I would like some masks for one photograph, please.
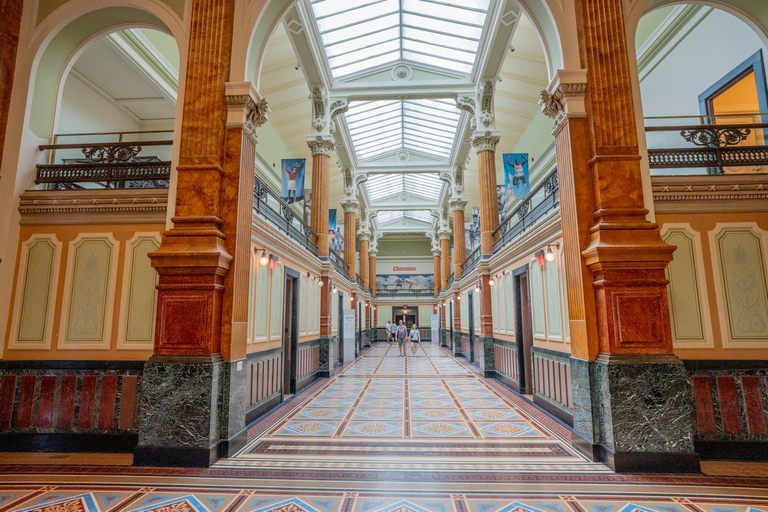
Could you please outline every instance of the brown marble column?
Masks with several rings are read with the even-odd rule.
[[[500,138],[495,132],[488,131],[483,134],[475,136],[472,141],[478,156],[478,177],[480,188],[480,213],[481,235],[481,254],[488,255],[493,253],[494,232],[499,227],[498,202],[496,184],[495,151]]]
[[[363,282],[364,291],[369,289],[369,245],[370,235],[366,233],[360,233],[359,259],[360,261],[360,275]]]
[[[17,52],[22,14],[23,2],[18,0],[0,1],[0,17],[3,21],[3,28],[0,32],[0,162],[2,161],[4,150],[4,143],[11,98],[12,87],[14,79]]]
[[[450,244],[450,231],[439,232],[441,252],[440,261],[441,266],[440,277],[441,287],[443,290],[447,289],[447,283],[450,272],[451,245]]]
[[[452,212],[453,220],[454,264],[454,279],[460,279],[462,272],[462,265],[466,258],[466,249],[465,228],[464,211],[467,201],[462,198],[456,198],[448,202]]]
[[[454,327],[453,332],[453,352],[456,354],[461,352],[461,331],[460,302],[460,295],[458,292],[454,292],[453,297],[453,323]]]
[[[329,241],[328,237],[329,223],[329,177],[330,157],[335,147],[335,144],[332,137],[317,136],[308,138],[307,142],[312,155],[312,178],[311,227],[316,236],[316,243],[318,247],[318,257],[329,257]]]
[[[343,201],[341,204],[344,211],[344,256],[345,262],[348,266],[348,278],[353,281],[356,277],[356,256],[355,252],[356,230],[356,215],[358,207],[357,201]]]
[[[692,445],[692,397],[685,368],[673,354],[666,286],[665,269],[675,249],[662,241],[657,225],[647,221],[644,205],[633,99],[631,87],[622,2],[611,0],[576,0],[580,51],[586,70],[560,71],[542,95],[543,112],[554,119],[563,229],[569,315],[572,343],[571,365],[575,446],[591,457],[600,458],[617,471],[699,471],[699,462]]]
[[[376,263],[377,251],[369,250],[369,274],[368,281],[372,297],[376,297]]]
[[[331,301],[330,277],[326,276],[322,276],[321,279],[322,285],[320,293],[321,298],[320,305],[320,337],[331,337],[332,320]]]
[[[432,251],[433,259],[433,269],[434,279],[433,292],[435,296],[438,296],[442,281],[441,276],[441,251]]]

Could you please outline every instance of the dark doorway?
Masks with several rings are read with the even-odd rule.
[[[468,300],[468,314],[469,336],[469,344],[470,348],[469,361],[472,363],[475,363],[474,346],[475,329],[474,322],[474,307],[473,300],[474,292],[469,292],[467,300]]]
[[[414,324],[418,325],[417,316],[417,309],[402,307],[393,307],[393,321],[395,325],[399,325],[399,321],[403,320],[404,325],[409,329]]]
[[[513,270],[514,284],[516,327],[516,334],[520,382],[520,393],[526,395],[533,394],[533,362],[532,345],[533,341],[532,330],[532,322],[528,278],[528,265]]]
[[[343,365],[344,361],[344,297],[343,293],[339,291],[338,294],[338,363]]]
[[[285,273],[285,281],[283,331],[283,395],[295,394],[296,389],[296,359],[298,340],[298,309],[299,287],[299,276],[298,272],[286,268]]]
[[[450,337],[449,344],[451,351],[455,351],[454,348],[454,323],[453,300],[449,304],[449,308],[450,314],[447,320],[449,324],[450,333]]]

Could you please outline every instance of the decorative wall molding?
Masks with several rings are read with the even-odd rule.
[[[651,182],[656,213],[695,213],[718,212],[741,212],[764,211],[768,200],[768,176],[761,174],[729,174],[724,175],[676,176],[651,176]]]
[[[136,233],[125,245],[125,253],[122,280],[122,296],[118,322],[118,336],[117,349],[152,350],[154,344],[155,322],[157,303],[157,291],[154,289],[159,279],[155,270],[150,268],[141,269],[138,265],[144,264],[149,266],[149,257],[143,262],[139,259],[143,250],[156,250],[160,245],[160,233]],[[139,301],[138,306],[134,308],[135,293],[139,287],[150,285],[153,292],[153,300],[148,304],[143,301]],[[143,337],[137,337],[137,332],[132,330],[137,319],[140,322],[147,322],[146,326],[148,330]],[[154,275],[154,281],[141,283],[135,280],[147,277],[147,271]],[[149,306],[149,311],[138,311]]]
[[[26,191],[20,197],[19,211],[21,215],[20,225],[108,224],[165,224],[168,195],[168,189],[101,189],[99,190],[84,190],[62,191],[34,190]]]

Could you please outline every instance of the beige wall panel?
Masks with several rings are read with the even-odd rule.
[[[156,287],[158,280],[157,272],[151,267],[151,262],[148,255],[159,247],[160,242],[156,234],[137,234],[133,240],[127,242],[123,278],[123,298],[121,302],[119,329],[118,348],[127,349],[139,349],[152,350],[154,342],[157,292]]]

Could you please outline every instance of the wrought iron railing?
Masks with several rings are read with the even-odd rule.
[[[365,290],[364,282],[360,275],[358,274],[356,274],[356,282],[358,286],[361,290]]]
[[[470,253],[462,264],[462,275],[474,269],[481,255],[481,247],[479,246]]]
[[[406,287],[399,288],[383,289],[377,289],[377,298],[386,297],[421,297],[425,296],[434,297],[434,288],[418,287],[414,287],[410,288]]]
[[[344,276],[348,276],[348,265],[343,259],[339,252],[329,247],[329,258],[336,270]]]
[[[170,179],[171,163],[168,151],[162,151],[162,146],[172,147],[173,140],[143,140],[139,141],[104,142],[83,142],[63,144],[47,144],[39,146],[39,150],[51,152],[50,164],[37,164],[35,183],[44,184],[55,190],[106,188],[168,188]],[[88,135],[94,136],[100,134],[84,134],[84,139]],[[156,153],[167,153],[160,156]]]
[[[253,211],[271,222],[316,256],[318,255],[318,248],[315,242],[316,236],[312,229],[290,206],[256,174],[254,180],[253,203]]]
[[[657,117],[645,118],[645,128],[648,146],[649,165],[655,174],[685,174],[768,173],[768,114],[741,114],[735,115],[669,117]]]
[[[559,185],[556,168],[543,178],[525,199],[520,202],[500,224],[494,234],[495,242],[492,246],[495,253],[536,223],[543,217],[553,210],[559,207]]]
[[[447,279],[446,281],[446,285],[445,289],[447,290],[451,288],[454,282],[454,275],[452,272]]]

